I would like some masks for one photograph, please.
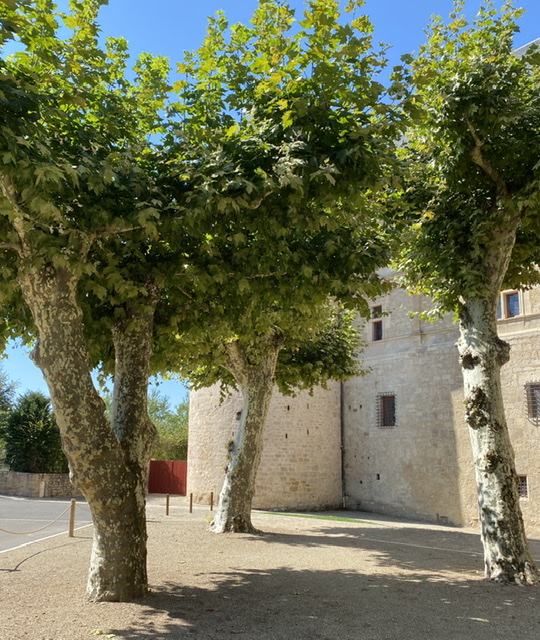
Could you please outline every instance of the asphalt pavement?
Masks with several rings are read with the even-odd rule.
[[[47,499],[27,498],[0,495],[0,553],[57,535],[67,533],[69,529],[71,499],[66,498],[51,498]],[[75,513],[75,529],[91,524],[91,516],[85,501],[78,498]]]

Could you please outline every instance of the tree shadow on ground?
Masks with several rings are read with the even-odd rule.
[[[109,630],[117,637],[126,640],[173,640],[197,636],[206,640],[237,638],[245,640],[426,640],[492,640],[496,638],[537,638],[540,633],[540,591],[535,588],[503,587],[482,581],[483,565],[479,536],[450,528],[437,530],[409,525],[405,527],[361,526],[354,524],[316,521],[303,531],[292,533],[268,533],[261,536],[242,535],[244,555],[236,553],[221,569],[193,575],[190,583],[183,586],[168,582],[156,586],[153,595],[139,605],[137,621],[128,628]],[[261,545],[275,545],[275,553],[265,552],[266,566],[260,561]],[[204,541],[208,545],[210,554],[217,552],[208,538]],[[204,587],[197,582],[203,576]],[[290,546],[290,556],[283,549]]]
[[[393,526],[377,526],[376,522],[340,523],[333,521],[326,522],[322,519],[312,521],[311,533],[274,533],[270,530],[261,532],[256,538],[270,545],[277,544],[305,547],[313,547],[330,546],[376,550],[382,545],[392,546],[396,549],[389,563],[394,565],[399,548],[405,551],[407,547],[414,549],[424,550],[423,561],[427,562],[431,558],[437,560],[450,554],[452,559],[448,568],[459,571],[456,564],[457,558],[464,555],[464,563],[467,557],[483,559],[483,551],[480,532],[471,533],[451,526],[436,529],[429,526],[407,524],[407,527]],[[540,566],[540,539],[529,539],[529,546],[534,559]]]
[[[115,636],[127,640],[165,639],[170,640],[197,636],[206,640],[235,637],[247,640],[431,640],[489,640],[512,637],[535,638],[540,630],[539,594],[535,589],[503,588],[476,580],[453,581],[433,575],[411,573],[407,576],[365,575],[350,571],[299,570],[280,567],[270,570],[233,571],[210,575],[214,585],[209,589],[165,584],[141,605],[138,623],[127,629],[110,629]]]
[[[73,536],[69,542],[44,549],[31,553],[30,553],[11,567],[0,567],[0,572],[9,573],[15,572],[20,570],[23,565],[27,562],[37,557],[47,553],[55,549],[59,549],[70,546],[78,542],[82,542],[86,539],[92,538],[87,536],[82,536]]]
[[[460,572],[473,571],[477,574],[483,571],[483,553],[479,535],[452,532],[443,536],[433,536],[421,528],[412,528],[404,530],[391,530],[375,528],[363,529],[333,526],[331,530],[321,529],[314,530],[314,535],[300,535],[279,533],[262,535],[259,539],[270,546],[281,545],[306,548],[333,547],[369,552],[377,556],[377,563],[381,566],[407,569],[440,571],[445,570]]]

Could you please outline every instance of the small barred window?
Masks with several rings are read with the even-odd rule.
[[[382,393],[378,395],[377,403],[378,423],[378,427],[383,428],[396,427],[396,396],[392,393]]]
[[[540,382],[530,382],[525,385],[526,398],[528,418],[534,422],[538,426],[540,422]]]
[[[518,491],[519,497],[524,499],[529,497],[528,484],[527,476],[525,475],[519,475],[518,478]]]

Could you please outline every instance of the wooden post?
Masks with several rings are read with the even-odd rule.
[[[193,493],[190,493],[190,504],[189,509],[191,514],[193,511]]]
[[[75,517],[76,505],[76,501],[75,499],[71,499],[70,515],[69,524],[69,537],[74,537]]]
[[[213,511],[214,499],[214,494],[212,491],[210,494],[210,511]]]
[[[168,517],[169,513],[170,500],[170,496],[168,493],[166,496],[166,514]]]

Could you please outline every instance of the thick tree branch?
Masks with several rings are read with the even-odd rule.
[[[244,347],[236,340],[225,344],[225,349],[228,356],[227,369],[239,383],[242,383],[244,372],[249,369],[249,362]]]
[[[509,197],[508,188],[506,182],[499,173],[485,157],[482,151],[485,143],[479,136],[474,126],[467,115],[464,115],[464,119],[475,143],[475,145],[471,152],[471,156],[474,162],[492,179],[496,186],[498,195],[503,198]]]
[[[11,243],[3,244],[1,248],[11,249],[17,252],[20,257],[24,257],[24,243],[26,235],[23,222],[24,218],[26,217],[24,212],[18,203],[16,195],[16,191],[11,179],[9,176],[3,176],[0,180],[0,189],[3,196],[9,203],[16,215],[12,222],[14,228],[21,242],[21,245],[9,244]]]

